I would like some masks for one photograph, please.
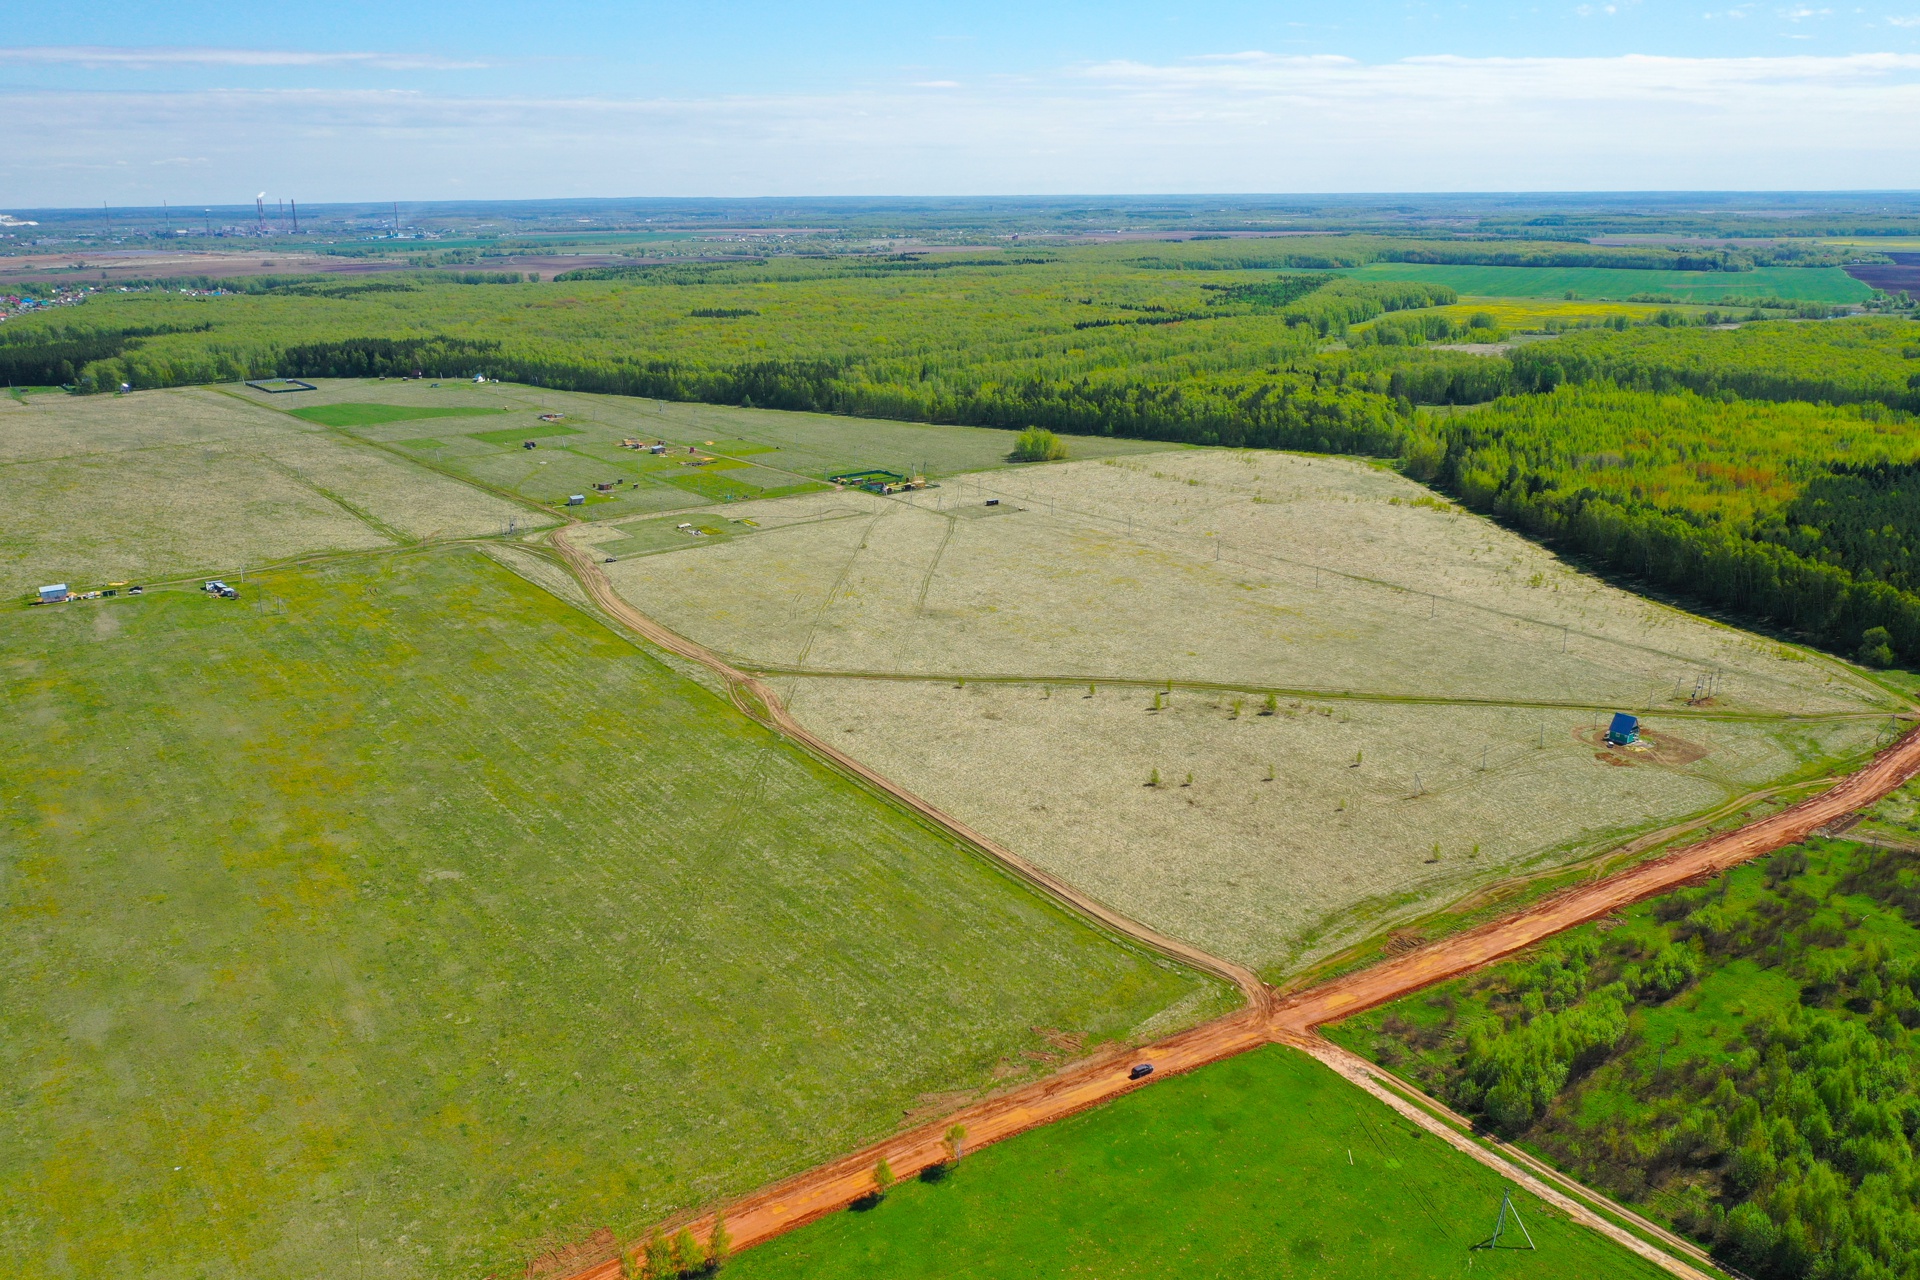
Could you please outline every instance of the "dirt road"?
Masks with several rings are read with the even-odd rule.
[[[1826,791],[1772,815],[1597,881],[1547,898],[1512,915],[1287,998],[1274,1010],[1273,1027],[1276,1037],[1300,1044],[1315,1026],[1386,1003],[1424,987],[1493,962],[1566,929],[1666,891],[1696,877],[1708,876],[1806,838],[1813,830],[1868,805],[1920,773],[1920,730],[1915,730],[1878,754],[1868,765]]]
[[[1322,1038],[1313,1029],[1490,963],[1571,927],[1803,839],[1815,829],[1872,803],[1920,773],[1920,730],[1912,731],[1831,789],[1785,810],[1596,882],[1549,897],[1514,914],[1279,1001],[1250,971],[1149,929],[1093,900],[815,737],[788,714],[771,688],[699,645],[659,625],[619,597],[589,554],[572,545],[561,529],[551,539],[601,609],[648,640],[723,675],[744,710],[998,861],[1020,877],[1127,937],[1237,984],[1248,996],[1247,1009],[1147,1047],[1075,1063],[1053,1077],[995,1097],[764,1189],[724,1207],[734,1248],[745,1248],[843,1208],[873,1192],[873,1166],[884,1157],[897,1177],[908,1178],[951,1157],[943,1137],[955,1124],[966,1128],[965,1148],[975,1148],[1053,1122],[1159,1080],[1275,1041],[1301,1047],[1399,1110],[1409,1107]],[[1574,1204],[1573,1216],[1688,1280],[1701,1274]],[[1556,1204],[1566,1198],[1538,1179],[1461,1138],[1462,1148]],[[621,1273],[617,1257],[568,1280],[615,1280]],[[713,1224],[712,1214],[668,1224],[675,1230],[686,1224],[704,1241]],[[1131,1066],[1152,1062],[1154,1073],[1139,1082],[1129,1079]]]

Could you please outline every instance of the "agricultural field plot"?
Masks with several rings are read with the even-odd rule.
[[[1920,789],[1911,784],[1884,800],[1840,839],[1816,839],[1563,935],[1497,967],[1449,982],[1326,1029],[1331,1038],[1382,1063],[1581,1179],[1684,1231],[1759,1280],[1788,1280],[1805,1275],[1898,1276],[1910,1273],[1920,1229],[1913,1193],[1917,1160],[1912,1116],[1920,1106],[1920,915],[1914,888],[1920,849],[1912,834]]]
[[[1649,719],[1656,748],[1640,754],[1604,750],[1604,722],[1589,712],[1282,699],[1270,716],[1257,696],[1177,692],[1170,697],[1143,688],[992,684],[806,679],[795,682],[789,709],[868,764],[1132,917],[1280,980],[1303,965],[1488,882],[1598,854],[1639,834],[1795,776],[1818,776],[1873,746],[1883,722]]]
[[[0,475],[8,497],[0,512],[0,589],[12,595],[58,580],[81,585],[196,573],[228,573],[310,552],[365,550],[433,538],[495,533],[512,518],[531,528],[550,521],[525,508],[318,427],[207,390],[185,389],[114,397],[35,396],[0,401]]]
[[[1093,1044],[1220,1011],[1233,993],[1108,938],[860,790],[574,608],[467,549],[440,547],[259,576],[240,602],[182,589],[5,615],[0,759],[10,780],[0,897],[9,925],[0,946],[0,1269],[10,1275],[97,1276],[137,1253],[152,1277],[373,1274],[412,1277],[517,1273],[541,1242],[603,1225],[628,1235],[669,1211],[740,1192],[893,1130],[907,1113],[1050,1069],[1063,1036]]]
[[[1119,909],[1274,977],[1515,870],[1561,864],[1768,786],[1841,768],[1881,739],[1893,701],[1844,665],[1682,614],[1606,586],[1395,474],[1348,460],[1272,453],[1187,452],[960,477],[908,501],[845,491],[707,512],[703,520],[749,515],[757,525],[604,566],[617,590],[654,618],[772,676],[800,718],[865,761]],[[1641,712],[1664,748],[1624,758],[1595,740],[1597,711]],[[617,524],[593,532],[617,553]]]
[[[1730,298],[1776,298],[1796,302],[1840,304],[1865,301],[1872,296],[1872,288],[1848,276],[1843,268],[1761,267],[1742,272],[1639,270],[1604,268],[1521,267],[1398,263],[1374,263],[1347,273],[1360,280],[1412,280],[1448,286],[1467,296],[1494,298],[1557,298],[1571,291],[1580,299],[1628,299],[1637,294],[1663,294],[1679,301],[1701,304],[1723,303]]]
[[[901,1184],[876,1205],[839,1214],[735,1256],[726,1271],[742,1280],[1051,1276],[1083,1274],[1116,1277],[1288,1277],[1302,1280],[1426,1279],[1466,1275],[1648,1279],[1665,1273],[1516,1188],[1512,1197],[1537,1250],[1473,1249],[1491,1236],[1507,1186],[1498,1176],[1402,1119],[1303,1054],[1269,1046],[1124,1097],[1098,1109],[966,1156],[944,1177]]]
[[[318,381],[319,390],[293,407],[282,397],[238,387],[239,394],[338,425],[465,477],[556,507],[576,493],[587,499],[577,513],[595,522],[654,512],[820,491],[829,475],[870,468],[937,475],[1007,466],[1017,432],[553,391],[513,384],[362,379]],[[1178,449],[1158,442],[1091,438],[1075,441],[1075,456],[1094,458]],[[664,457],[620,447],[624,440],[665,441],[673,450]],[[563,414],[561,422],[541,422],[540,414]],[[510,426],[485,420],[497,411]]]
[[[609,572],[623,594],[664,623],[758,667],[802,666],[814,674],[903,673],[1227,682],[1232,685],[1652,709],[1682,707],[1711,673],[1720,712],[1858,713],[1893,704],[1842,664],[1687,615],[1610,587],[1391,471],[1350,460],[1256,451],[1180,451],[1150,458],[1046,465],[955,479],[935,490],[889,500],[849,490],[706,514],[754,517],[765,530],[684,556],[627,561]]]

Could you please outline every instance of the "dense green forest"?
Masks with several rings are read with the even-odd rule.
[[[1540,395],[1504,397],[1483,409],[1447,420],[1409,450],[1410,470],[1435,479],[1464,504],[1660,587],[1804,634],[1850,653],[1877,627],[1896,656],[1920,657],[1920,599],[1886,569],[1907,564],[1902,528],[1920,528],[1920,486],[1897,484],[1920,452],[1920,433],[1911,415],[1879,405],[1823,406],[1628,390],[1599,383],[1562,386]],[[1890,509],[1913,503],[1917,513],[1889,523]]]
[[[1507,362],[1515,391],[1479,411],[1424,426],[1408,449],[1409,466],[1474,508],[1662,589],[1801,634],[1847,655],[1920,661],[1920,482],[1914,477],[1920,444],[1920,325],[1893,319],[1863,318],[1819,324],[1768,321],[1731,330],[1653,327],[1587,331],[1517,348]]]
[[[1771,323],[1746,325],[1731,331],[1629,329],[1624,332],[1590,331],[1516,350],[1513,357],[1516,390],[1545,391],[1561,383],[1605,380],[1647,390],[1687,389],[1705,394],[1728,393],[1749,398],[1849,404],[1876,401],[1896,407],[1920,409],[1920,326],[1896,319],[1859,318],[1832,324]]]
[[[1334,1030],[1335,1037],[1395,1068],[1506,1136],[1520,1139],[1590,1184],[1640,1205],[1713,1247],[1715,1253],[1763,1280],[1913,1280],[1920,1275],[1920,923],[1920,853],[1845,841],[1816,841],[1556,940],[1531,955],[1364,1016]]]

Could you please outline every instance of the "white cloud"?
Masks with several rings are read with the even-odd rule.
[[[260,67],[264,68],[361,67],[395,71],[479,69],[491,65],[485,62],[452,60],[431,55],[371,52],[337,52],[188,47],[40,46],[0,47],[0,63],[142,68],[180,66]]]
[[[1920,27],[1920,15],[1908,15],[1906,16],[1888,16],[1883,19],[1888,25],[1905,28]]]
[[[1920,188],[1920,54],[1715,59],[1647,57],[1475,59],[1439,56],[1383,63],[1245,52],[1169,63],[1114,61],[948,88],[703,98],[461,97],[390,91],[243,91],[156,93],[11,92],[0,97],[10,143],[0,154],[0,186],[20,204],[241,200],[263,185],[311,200],[486,196],[1491,190]],[[159,165],[158,157],[207,157],[206,166]]]

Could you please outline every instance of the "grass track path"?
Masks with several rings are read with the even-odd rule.
[[[1706,1280],[1705,1273],[1659,1250],[1446,1126],[1388,1088],[1314,1032],[1317,1027],[1479,968],[1574,926],[1804,839],[1816,829],[1876,801],[1920,773],[1920,729],[1911,730],[1864,767],[1820,794],[1735,830],[1532,904],[1516,913],[1275,1002],[1273,993],[1248,970],[1157,933],[1094,901],[816,737],[788,714],[769,685],[640,613],[618,595],[590,554],[573,545],[562,528],[550,540],[598,605],[612,617],[659,647],[707,666],[726,679],[741,708],[975,848],[1029,883],[1142,944],[1233,982],[1248,995],[1248,1008],[1138,1050],[1114,1048],[1033,1084],[1011,1091],[785,1180],[725,1206],[726,1224],[735,1248],[745,1248],[844,1208],[872,1193],[874,1165],[884,1157],[898,1177],[909,1177],[950,1158],[943,1136],[954,1124],[964,1126],[971,1149],[1074,1115],[1144,1085],[1277,1041],[1303,1050],[1475,1158],[1559,1206],[1581,1222],[1685,1280]],[[618,1255],[567,1280],[619,1280],[623,1268]],[[706,1239],[716,1218],[708,1213],[667,1224]],[[1156,1067],[1148,1081],[1129,1080],[1130,1066],[1146,1060]],[[1589,1191],[1590,1200],[1611,1206],[1611,1200]]]

